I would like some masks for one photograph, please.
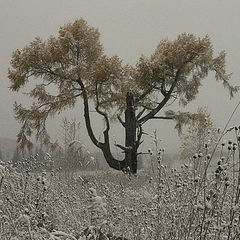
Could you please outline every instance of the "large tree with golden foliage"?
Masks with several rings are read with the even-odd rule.
[[[82,98],[84,107],[84,118],[89,137],[95,146],[101,149],[109,166],[115,169],[137,173],[137,164],[138,148],[142,141],[143,125],[151,119],[174,119],[178,121],[177,126],[181,128],[181,123],[189,121],[189,117],[197,117],[188,113],[175,113],[170,111],[164,116],[157,115],[171,99],[178,99],[180,104],[186,105],[195,98],[198,93],[201,82],[211,71],[215,72],[215,80],[220,80],[229,91],[231,96],[239,89],[229,84],[229,76],[225,70],[225,53],[221,52],[218,56],[213,57],[213,48],[208,36],[198,38],[191,34],[180,34],[175,41],[164,40],[160,42],[155,51],[150,57],[141,56],[135,67],[123,64],[117,56],[109,57],[104,55],[103,48],[100,42],[98,30],[87,25],[86,21],[82,19],[67,24],[60,28],[58,37],[51,36],[48,40],[43,41],[38,37],[21,50],[16,50],[13,54],[8,76],[11,82],[11,90],[17,92],[35,78],[37,82],[27,95],[34,99],[30,108],[26,108],[16,102],[14,108],[16,115],[22,126],[18,136],[18,141],[21,147],[27,146],[31,147],[30,137],[34,133],[45,142],[49,142],[45,126],[47,118],[51,117],[65,109],[74,107],[78,98]],[[109,134],[110,126],[109,117],[117,117],[125,132],[125,146],[115,144],[125,152],[125,158],[121,160],[115,159],[111,152]],[[103,133],[103,142],[98,141],[91,124],[90,106],[94,106],[96,112],[104,118],[106,127]],[[55,93],[49,90],[54,85]],[[125,120],[121,119],[121,115],[125,115]]]

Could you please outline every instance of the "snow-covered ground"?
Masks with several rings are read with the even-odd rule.
[[[27,169],[15,168],[10,165],[1,165],[0,172],[0,235],[2,240],[9,239],[34,239],[38,240],[45,239],[71,239],[75,240],[92,239],[229,239],[239,239],[240,229],[239,186],[237,182],[238,172],[232,171],[230,164],[233,158],[223,158],[215,167],[216,171],[206,177],[204,175],[204,171],[194,173],[191,165],[184,164],[179,170],[169,168],[161,165],[161,157],[154,176],[150,170],[140,170],[137,176],[129,176],[120,172],[106,171],[84,174],[77,172],[67,177],[63,172],[55,169],[50,172],[38,172]],[[204,162],[204,158],[198,160]]]

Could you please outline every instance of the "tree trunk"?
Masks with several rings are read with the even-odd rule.
[[[125,155],[125,159],[127,164],[129,168],[130,173],[136,174],[137,172],[137,156],[136,137],[136,122],[135,107],[133,93],[129,92],[128,91],[126,99],[126,103],[127,107],[125,113],[125,145],[127,149]]]
[[[136,141],[136,130],[137,124],[135,112],[135,107],[133,94],[131,92],[127,93],[126,100],[125,123],[123,123],[125,130],[125,146],[118,146],[125,151],[125,158],[121,161],[114,158],[112,154],[110,149],[109,134],[110,127],[108,118],[107,114],[98,109],[98,104],[96,110],[100,115],[104,116],[107,126],[103,133],[104,135],[104,142],[99,142],[95,136],[92,129],[91,124],[89,112],[88,96],[81,79],[78,80],[79,84],[83,90],[84,106],[84,114],[85,122],[88,134],[91,140],[96,147],[100,148],[103,153],[106,160],[109,166],[114,169],[135,174],[137,173],[137,150],[139,145],[139,141]]]

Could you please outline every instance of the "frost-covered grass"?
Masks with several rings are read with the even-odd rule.
[[[240,182],[238,150],[239,143],[230,142],[221,146],[227,150],[221,152],[217,161],[212,162],[212,158],[207,151],[194,155],[192,162],[184,163],[179,169],[169,168],[163,165],[164,156],[162,151],[155,159],[157,166],[154,176],[151,170],[140,170],[137,176],[130,176],[119,172],[109,171],[87,174],[75,173],[66,178],[65,174],[58,169],[39,172],[32,168],[12,167],[10,163],[0,167],[0,240],[10,239],[14,240],[27,239],[35,240],[48,239],[71,239],[75,240],[98,239],[127,239],[131,240],[162,239],[240,239],[240,206],[239,202],[240,192]]]

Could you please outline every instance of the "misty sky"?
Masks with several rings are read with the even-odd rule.
[[[7,77],[7,71],[12,52],[18,48],[22,48],[37,36],[46,39],[51,35],[56,35],[59,27],[78,18],[84,18],[91,25],[98,28],[101,34],[101,38],[106,54],[111,55],[118,54],[126,63],[135,64],[138,58],[143,54],[149,56],[155,49],[160,40],[167,38],[173,40],[182,32],[192,33],[201,37],[208,34],[212,40],[216,54],[222,50],[226,50],[228,71],[233,72],[232,83],[240,85],[240,16],[239,12],[240,6],[240,0],[120,0],[12,0],[0,0],[0,137],[15,138],[19,126],[14,118],[12,107],[14,101],[28,103],[28,101],[21,93],[17,94],[9,91],[9,81]],[[199,97],[182,111],[196,111],[199,106],[207,106],[217,128],[222,128],[239,100],[239,93],[231,102],[227,92],[220,83],[216,83],[213,75],[209,75],[201,87]],[[169,151],[176,150],[179,144],[177,133],[173,129],[174,123],[167,121],[154,121],[146,127],[150,134],[157,127],[160,138],[164,139],[164,145]],[[51,135],[57,137],[60,121],[51,120],[49,124]],[[77,106],[76,110],[66,113],[68,117],[73,116],[83,122],[81,106]],[[230,125],[240,124],[240,108]],[[96,120],[97,128],[102,128],[103,124]],[[114,128],[114,134],[119,136],[119,128]],[[83,130],[83,140],[87,133]],[[178,106],[173,107],[177,110]]]

